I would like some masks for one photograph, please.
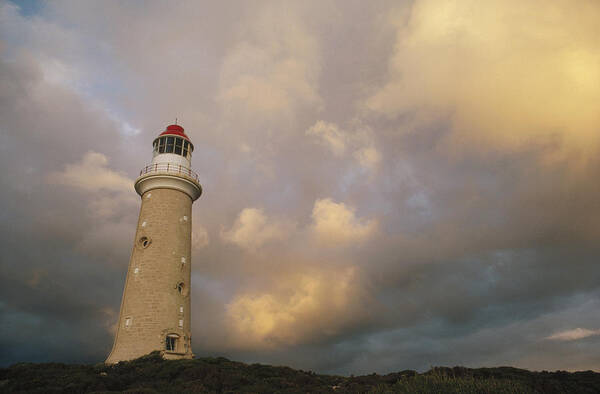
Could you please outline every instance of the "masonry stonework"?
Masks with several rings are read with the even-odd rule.
[[[136,189],[141,196],[141,206],[133,248],[128,268],[113,349],[105,362],[110,363],[133,359],[157,350],[166,358],[192,358],[191,337],[191,257],[192,203],[201,194],[201,188],[191,170],[161,156],[172,156],[172,153],[162,153],[156,148],[155,158],[136,181]],[[190,152],[193,147],[190,142]]]

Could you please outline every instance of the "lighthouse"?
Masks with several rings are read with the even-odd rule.
[[[106,361],[110,363],[133,359],[159,350],[165,359],[192,358],[191,337],[191,319],[190,315],[192,204],[203,193],[197,176],[191,169],[191,158],[194,146],[180,125],[170,125],[153,142],[153,158],[151,163],[143,168],[135,182],[135,190],[141,197],[141,205],[137,227],[120,308],[119,320],[113,347]]]

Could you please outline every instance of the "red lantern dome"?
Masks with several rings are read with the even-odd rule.
[[[174,135],[182,137],[188,141],[192,142],[191,141],[188,136],[184,133],[184,128],[180,126],[175,124],[176,125],[171,125],[167,126],[166,130],[162,132],[159,136],[159,137],[165,135]]]

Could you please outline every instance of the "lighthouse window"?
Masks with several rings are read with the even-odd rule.
[[[177,288],[177,289],[179,293],[183,293],[184,289],[184,284],[185,283],[182,282],[178,283]]]
[[[140,238],[138,242],[140,243],[138,244],[144,248],[146,248],[150,245],[151,241],[148,237],[143,236],[143,237]]]
[[[167,137],[167,141],[165,153],[173,153],[174,143],[174,137]]]
[[[182,151],[182,139],[178,138],[176,138],[175,143],[175,154],[181,155]]]
[[[164,153],[165,151],[165,137],[161,137],[159,140],[159,153]]]
[[[183,156],[186,157],[187,157],[188,153],[188,143],[189,145],[188,141],[184,141],[183,150]]]
[[[153,153],[155,153],[155,155],[158,151],[158,141],[155,140],[153,143]]]

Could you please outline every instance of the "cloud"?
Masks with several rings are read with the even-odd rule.
[[[134,181],[123,174],[108,168],[109,159],[101,153],[90,151],[85,153],[81,161],[73,164],[66,164],[64,170],[50,173],[47,177],[47,182],[56,185],[64,185],[87,194],[88,212],[92,218],[105,219],[119,215],[118,212],[125,206],[133,207],[140,201],[133,191]],[[97,232],[93,240],[89,240],[93,244],[102,239],[106,241],[112,239],[115,228],[108,229],[94,228]],[[111,227],[115,225],[119,226],[123,224],[112,223]]]
[[[346,137],[344,134],[335,123],[330,123],[320,120],[319,120],[305,132],[307,136],[315,136],[319,142],[327,147],[337,156],[343,155],[346,149]]]
[[[343,157],[347,150],[354,150],[352,155],[362,167],[371,170],[375,170],[381,161],[381,153],[375,148],[373,134],[372,130],[364,125],[358,124],[358,129],[351,132],[341,129],[337,124],[320,120],[306,130],[305,135],[311,137],[321,145],[327,148],[337,157]]]
[[[573,329],[567,330],[559,332],[545,338],[549,340],[566,341],[572,341],[582,339],[587,337],[600,335],[600,330],[593,330],[581,328],[577,328]]]
[[[93,223],[87,231],[83,234],[77,246],[84,253],[94,253],[105,254],[104,250],[112,245],[121,245],[129,241],[130,235],[135,229],[131,225],[133,217],[137,214],[137,209],[139,205],[139,198],[133,189],[134,181],[123,174],[108,168],[109,161],[107,156],[93,151],[86,152],[80,161],[73,164],[65,164],[63,171],[54,171],[47,175],[46,180],[49,184],[66,187],[67,195],[75,196],[85,203],[87,216]],[[74,190],[80,193],[73,194]]]
[[[414,3],[408,18],[396,18],[390,21],[396,29],[396,43],[389,65],[387,81],[365,103],[370,110],[391,117],[407,115],[426,122],[450,118],[452,125],[451,139],[455,149],[513,149],[544,141],[594,152],[599,140],[597,129],[600,117],[595,104],[600,100],[600,43],[593,38],[600,34],[597,18],[600,13],[600,4],[593,2],[580,2],[576,8],[568,2],[557,3],[550,7],[543,1],[526,2],[512,1],[479,2],[474,0],[446,1],[421,0]]]
[[[378,166],[381,161],[381,155],[378,150],[371,146],[368,147],[355,151],[353,155],[363,167],[368,169],[373,170]]]
[[[130,192],[134,181],[121,174],[108,168],[108,159],[104,154],[91,151],[85,154],[80,163],[70,164],[66,164],[64,171],[52,173],[48,178],[48,182],[70,186],[89,192],[105,191]]]
[[[220,74],[219,91],[217,97],[220,103],[230,110],[238,111],[247,117],[267,117],[291,115],[302,106],[318,106],[322,102],[318,93],[319,59],[318,42],[306,27],[303,21],[296,12],[291,12],[287,7],[297,8],[291,4],[283,5],[272,4],[260,7],[252,22],[241,26],[243,37],[225,56]]]
[[[360,219],[355,216],[355,209],[342,203],[337,203],[329,198],[324,199],[319,199],[315,201],[312,213],[312,230],[318,241],[323,244],[330,245],[336,245],[364,241],[374,234],[377,229],[377,221],[373,219],[369,220]]]
[[[221,237],[225,242],[232,243],[242,248],[253,251],[261,247],[266,243],[285,240],[295,228],[295,224],[283,220],[269,219],[261,209],[253,208],[246,208],[240,212],[235,222],[229,230],[221,231]]]
[[[193,335],[195,353],[335,373],[383,372],[434,365],[512,365],[536,369],[598,369],[598,335],[584,341],[539,340],[577,320],[580,327],[600,327],[597,298],[599,215],[598,170],[596,126],[598,5],[592,2],[548,3],[450,1],[372,2],[240,3],[234,6],[221,2],[105,2],[97,6],[75,2],[48,2],[32,15],[23,16],[13,4],[0,2],[2,49],[0,53],[0,190],[0,247],[4,252],[0,290],[2,364],[24,361],[99,362],[108,354],[113,338],[108,330],[116,320],[140,203],[132,182],[151,155],[151,140],[177,116],[195,145],[193,167],[200,175],[205,193],[194,204]],[[70,294],[83,283],[88,285],[78,298]]]
[[[201,225],[197,224],[193,225],[192,238],[192,249],[201,249],[209,245],[210,241],[209,235],[207,229]]]
[[[314,270],[305,272],[289,273],[276,279],[272,288],[250,292],[241,292],[226,306],[228,324],[234,344],[243,348],[272,348],[292,346],[336,335],[346,326],[366,315],[362,309],[366,301],[356,268],[350,267],[342,271],[322,271]]]
[[[111,335],[115,335],[117,331],[118,323],[118,314],[113,308],[109,307],[105,307],[100,309],[100,314],[103,315],[105,324],[104,325],[105,330]]]
[[[13,338],[1,344],[4,349],[0,362],[4,365],[18,361],[49,360],[97,362],[103,355],[111,335],[104,329],[105,320],[98,311],[105,305],[117,306],[123,288],[113,275],[122,273],[120,263],[127,262],[137,212],[127,203],[113,206],[107,216],[95,217],[91,203],[102,203],[95,198],[116,197],[122,201],[136,201],[131,182],[128,186],[133,198],[125,197],[123,175],[111,170],[94,154],[86,161],[83,152],[112,152],[117,158],[110,167],[123,168],[119,135],[113,122],[91,102],[70,87],[46,78],[40,54],[28,41],[32,35],[45,39],[47,51],[64,36],[51,30],[39,29],[39,18],[23,19],[11,14],[10,24],[0,23],[0,29],[14,28],[27,31],[17,36],[27,45],[17,46],[3,33],[3,49],[0,54],[0,115],[5,121],[0,128],[0,161],[6,170],[0,181],[5,205],[0,226],[6,258],[0,261],[0,268],[9,280],[1,285],[2,336]],[[82,175],[83,167],[93,170],[86,174],[91,177],[99,176],[99,185],[92,186]],[[71,355],[63,339],[66,334],[71,344],[79,349],[76,356]],[[81,288],[82,283],[88,284],[83,292],[72,298],[73,289]],[[101,173],[114,172],[107,177]],[[20,261],[18,266],[10,262]]]

